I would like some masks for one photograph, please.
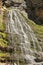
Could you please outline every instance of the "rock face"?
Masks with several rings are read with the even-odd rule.
[[[11,6],[16,7],[22,10],[26,9],[26,2],[23,0],[4,0],[2,1],[3,3],[3,7],[5,5],[7,7],[13,7]]]
[[[24,0],[3,0],[4,5],[8,6],[12,6],[13,5],[14,7],[15,4],[19,4],[23,3]]]
[[[34,20],[35,22],[39,24],[43,24],[43,22],[40,22],[40,21],[43,21],[43,0],[25,0],[26,1],[26,5],[27,5],[27,13],[28,13],[28,16],[30,19]],[[39,22],[38,21],[39,21]]]
[[[22,11],[24,8],[24,11],[25,9],[28,14],[28,17],[33,20],[37,23],[39,24],[43,24],[43,0],[1,0],[3,1],[3,5],[6,5],[6,7],[11,7],[11,6],[15,7],[19,7]],[[41,22],[40,23],[40,21],[41,21]]]
[[[24,1],[22,0],[9,0],[7,1],[12,1],[18,3],[22,3]]]

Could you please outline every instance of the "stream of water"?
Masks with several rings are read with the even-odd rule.
[[[27,61],[27,63],[33,63],[34,62],[35,63],[34,59],[36,59],[36,57],[35,56],[34,53],[38,53],[38,51],[42,51],[42,49],[41,46],[39,45],[39,43],[33,31],[31,28],[28,23],[28,25],[26,19],[22,15],[19,10],[18,11],[17,10],[10,10],[8,11],[5,19],[6,22],[5,23],[6,24],[6,32],[8,32],[9,33],[12,40],[9,41],[12,43],[12,46],[16,47],[14,49],[15,49],[15,54],[14,54],[17,58],[19,60],[19,59],[25,59]],[[19,53],[21,54],[19,54],[17,53],[18,51],[20,51]],[[17,46],[18,43],[18,46]],[[19,65],[19,62],[18,65]],[[16,64],[13,64],[16,65]],[[19,49],[18,48],[19,48]],[[17,49],[18,49],[18,50]],[[17,52],[16,52],[17,51]]]

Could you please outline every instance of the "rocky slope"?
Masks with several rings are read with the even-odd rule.
[[[12,62],[12,60],[14,61],[14,58],[12,57],[12,55],[14,52],[13,51],[14,51],[14,47],[12,47],[11,42],[10,40],[13,40],[10,37],[11,34],[9,34],[5,31],[6,30],[6,27],[5,27],[6,26],[5,24],[9,18],[8,19],[6,18],[8,15],[7,14],[9,13],[7,11],[9,11],[15,8],[14,8],[11,7],[7,8],[5,6],[3,8],[1,7],[0,12],[2,12],[0,13],[0,61],[4,61],[5,62],[7,60],[9,62],[11,61]],[[33,55],[35,55],[35,56],[37,59],[35,59],[36,62],[38,62],[38,63],[36,63],[36,65],[38,64],[39,65],[41,64],[42,65],[43,64],[43,26],[41,25],[36,24],[35,22],[27,18],[26,15],[23,12],[25,10],[21,11],[21,14],[25,20],[27,21],[28,24],[30,25],[33,31],[33,30],[35,35],[35,34],[39,43],[38,44],[41,46],[42,50],[41,52],[39,50],[38,53],[35,54],[35,53]],[[21,55],[19,62],[20,62],[20,65],[27,65],[27,64],[29,61],[26,61],[26,59],[21,59],[21,57],[23,58]],[[16,52],[18,54],[21,53],[21,49],[20,50],[19,43],[15,47],[17,47]],[[15,35],[14,39],[16,42],[17,38],[19,39],[19,36],[18,37],[16,37],[17,35]],[[34,43],[32,41],[29,42]],[[31,49],[34,50],[33,47]],[[37,46],[37,43],[36,43],[36,46]],[[15,62],[18,63],[18,62],[16,62],[17,60]],[[18,3],[17,1],[16,3]],[[11,39],[9,40],[9,38]],[[17,59],[17,57],[15,59]],[[14,14],[13,17],[14,17]],[[20,4],[21,5],[21,3]],[[18,11],[18,9],[17,10]],[[30,13],[32,13],[30,12]],[[18,16],[20,16],[18,15]],[[18,22],[16,21],[16,22]],[[20,38],[22,38],[20,37]],[[39,49],[37,48],[37,49]],[[19,49],[17,50],[17,49]],[[25,62],[27,62],[25,63]],[[39,62],[41,62],[39,63]],[[14,2],[14,1],[13,1]],[[8,5],[8,4],[7,5]],[[2,5],[1,5],[2,6]],[[21,19],[20,19],[21,20]],[[36,21],[37,22],[37,21]],[[13,30],[13,29],[12,30]],[[33,46],[33,45],[32,45]],[[41,53],[42,52],[42,53]],[[17,56],[17,55],[16,55]],[[13,59],[12,58],[13,58]],[[34,65],[34,64],[33,65]]]
[[[13,61],[11,59],[12,58],[13,49],[14,47],[12,48],[12,46],[10,44],[9,36],[11,35],[4,31],[6,30],[5,26],[7,26],[4,23],[7,22],[4,19],[8,20],[8,19],[6,19],[7,13],[6,12],[7,10],[10,10],[5,8],[6,10],[1,11],[2,12],[2,14],[0,14],[0,24],[1,26],[0,26],[0,50],[2,51],[0,52],[0,57],[1,57],[0,61],[4,61],[5,62],[7,60],[7,61]],[[35,24],[34,22],[26,18],[25,15],[22,14],[22,15],[27,21],[28,24],[30,25],[36,35],[36,36],[39,42],[40,42],[40,46],[42,47],[42,51],[43,51],[43,26]],[[20,63],[23,65],[25,64],[25,60],[22,61],[22,60],[20,60]],[[18,55],[20,53],[20,50],[19,47],[17,47],[18,48],[18,51],[16,51]],[[42,62],[43,60],[42,60],[43,58],[40,59],[40,60],[38,59],[35,61]],[[38,56],[37,55],[39,55],[41,57],[41,52],[40,55],[39,54],[36,54],[36,57],[38,58]],[[16,38],[14,38],[16,40]],[[28,62],[26,61],[26,63]],[[21,12],[22,13],[22,11]],[[15,36],[15,37],[17,37]],[[31,42],[32,43],[32,41]],[[18,44],[18,45],[20,45]],[[5,49],[3,50],[3,49]],[[4,13],[3,13],[4,12]],[[33,27],[34,26],[34,27]],[[9,45],[10,45],[10,46]],[[12,50],[12,51],[11,50]],[[16,58],[15,58],[16,59]],[[22,64],[23,63],[23,64]]]

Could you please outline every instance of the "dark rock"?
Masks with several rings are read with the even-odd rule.
[[[16,4],[17,5],[18,3],[18,5],[24,2],[22,1],[24,0],[18,0],[20,1],[16,0],[2,0],[3,4],[4,5],[8,6],[6,7],[13,6]]]
[[[39,42],[41,42],[41,39],[38,39]]]
[[[43,60],[41,59],[36,58],[35,61],[38,62],[43,62]]]
[[[38,24],[43,24],[43,0],[25,0],[26,2],[27,7],[26,12],[28,13],[28,17],[32,20],[33,20]]]

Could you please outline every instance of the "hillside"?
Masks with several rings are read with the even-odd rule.
[[[34,20],[27,16],[29,13],[27,15],[27,12],[25,10],[26,7],[24,6],[20,6],[21,4],[21,0],[20,1],[19,5],[20,7],[19,9],[17,6],[17,9],[14,5],[14,2],[15,4],[14,0],[12,0],[13,2],[13,7],[12,5],[8,6],[7,7],[8,3],[6,6],[6,3],[3,7],[1,3],[0,5],[1,7],[0,8],[0,62],[6,62],[7,61],[8,62],[15,63],[19,65],[20,64],[21,65],[25,65],[32,64],[32,65],[36,64],[37,65],[39,62],[39,65],[41,64],[42,65],[43,63],[43,23],[39,24],[39,20],[38,22],[36,19],[36,22]],[[42,18],[43,20],[43,15],[42,16],[41,14],[43,14],[43,12],[42,13],[43,10],[41,12],[40,16],[38,13],[38,17],[41,18],[40,22],[43,22],[43,21]],[[18,2],[15,3],[18,4]],[[11,0],[7,0],[9,1]],[[39,11],[37,12],[39,13]],[[38,23],[36,23],[37,21]]]

